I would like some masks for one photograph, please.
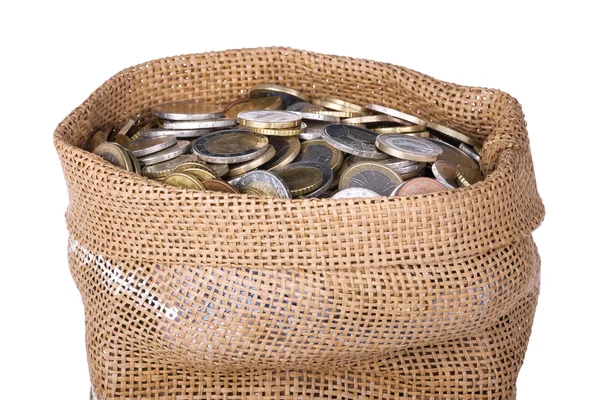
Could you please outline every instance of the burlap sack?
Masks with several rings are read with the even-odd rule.
[[[544,210],[537,192],[524,118],[518,101],[501,91],[448,84],[402,67],[365,60],[331,56],[285,48],[259,48],[170,57],[127,68],[106,82],[57,126],[53,139],[67,180],[70,201],[66,216],[70,239],[68,245],[70,268],[85,304],[87,349],[93,396],[99,399],[401,399],[514,399],[515,383],[526,349],[539,290],[539,258],[530,234],[543,220]],[[332,95],[359,103],[379,103],[433,120],[483,140],[482,167],[488,178],[473,187],[415,197],[330,200],[288,200],[183,190],[128,173],[81,149],[95,129],[121,125],[129,116],[148,120],[152,104],[195,97],[222,105],[247,94],[256,83],[278,83],[298,89],[310,96]]]

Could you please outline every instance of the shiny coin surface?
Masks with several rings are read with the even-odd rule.
[[[330,145],[324,140],[319,139],[302,142],[300,152],[294,162],[316,162],[328,164],[331,169],[335,171],[340,167],[343,159],[343,153]]]
[[[287,111],[295,111],[307,113],[314,113],[314,112],[323,110],[326,108],[311,103],[305,102],[299,102],[291,105],[286,108]]]
[[[479,171],[462,165],[458,165],[456,169],[456,174],[457,180],[462,187],[468,187],[473,185],[476,183],[484,180],[484,178]]]
[[[403,183],[400,187],[394,194],[396,196],[405,196],[425,194],[434,192],[445,191],[446,187],[441,183],[434,179],[425,177],[419,177],[407,181]]]
[[[318,111],[315,113],[328,116],[340,118],[341,119],[358,117],[364,115],[360,112],[348,111],[326,110],[322,110],[324,111]]]
[[[94,154],[98,155],[105,160],[116,166],[131,172],[136,172],[132,161],[128,153],[119,144],[110,142],[103,142],[98,145],[94,150]]]
[[[164,178],[163,182],[167,184],[181,188],[190,189],[201,190],[205,190],[205,188],[201,181],[196,177],[192,175],[185,172],[173,172]]]
[[[270,194],[263,192],[263,191],[253,187],[246,187],[239,190],[240,194],[245,194],[250,196],[263,197],[267,196]]]
[[[330,96],[324,96],[323,95],[322,100],[327,101],[327,102],[337,104],[351,110],[359,112],[365,114],[369,114],[370,110],[366,109],[366,108],[354,103]]]
[[[180,130],[176,130],[160,128],[154,128],[152,129],[148,129],[140,133],[142,138],[150,138],[166,136],[172,135],[178,138],[195,138],[214,131],[214,129],[200,129]]]
[[[208,163],[206,164],[216,172],[218,177],[221,178],[225,176],[229,171],[229,167],[228,164],[220,164]]]
[[[226,177],[233,177],[238,176],[242,174],[257,168],[261,166],[273,158],[276,154],[276,150],[274,146],[268,143],[267,150],[263,154],[258,157],[246,162],[241,163],[229,164],[229,171]]]
[[[128,118],[123,126],[116,135],[121,135],[128,136],[131,132],[137,121],[137,119],[133,118]]]
[[[378,135],[372,131],[364,128],[357,127],[339,124],[330,124],[324,128],[323,138],[329,145],[346,153],[372,159],[384,159],[389,157],[378,150],[375,144]]]
[[[204,120],[184,121],[161,120],[159,125],[161,124],[164,129],[183,130],[213,129],[219,128],[220,129],[233,127],[237,125],[237,120],[228,118],[222,118],[218,119],[208,119]]]
[[[368,189],[382,196],[390,196],[394,189],[403,182],[402,178],[393,170],[383,165],[374,163],[359,163],[349,168],[340,178],[339,187],[341,190],[354,187]]]
[[[435,144],[424,139],[412,137],[405,135],[377,135],[376,145],[378,149],[388,154],[401,159],[424,162],[434,162],[443,152],[442,148]]]
[[[130,142],[128,146],[128,150],[132,152],[137,158],[142,157],[150,154],[155,153],[167,148],[171,147],[177,143],[176,137],[171,135],[172,136],[164,136],[152,138],[141,138],[137,140]]]
[[[302,166],[311,167],[315,168],[319,170],[323,176],[323,180],[320,186],[313,191],[303,195],[303,197],[308,198],[314,198],[319,197],[331,188],[334,179],[334,175],[333,171],[328,164],[319,162],[312,162],[308,161],[306,162],[302,162],[294,163],[294,165],[298,167]]]
[[[277,169],[275,173],[286,182],[291,192],[292,196],[297,196],[312,192],[313,191],[320,187],[323,181],[323,174],[319,169],[312,166],[293,164],[291,164]]]
[[[202,181],[203,184],[208,191],[214,191],[226,193],[238,194],[240,193],[237,188],[225,181],[218,179],[209,179]]]
[[[276,129],[262,128],[249,127],[251,131],[257,133],[268,136],[297,136],[307,131],[307,124],[301,121],[301,125],[297,127],[289,128]]]
[[[140,175],[142,174],[142,170],[141,165],[137,157],[136,157],[128,150],[124,147],[122,145],[122,150],[128,155],[133,165],[133,172]]]
[[[205,164],[198,162],[186,162],[177,167],[173,172],[185,172],[198,178],[202,181],[210,179],[214,179],[218,178],[218,174],[210,167]]]
[[[469,156],[452,145],[445,142],[439,139],[432,138],[430,139],[425,139],[431,142],[442,148],[443,152],[438,159],[445,161],[455,166],[463,165],[475,170],[479,169],[479,165],[471,158]]]
[[[319,122],[334,123],[340,123],[340,117],[327,115],[318,113],[318,110],[313,112],[306,112],[290,111],[301,117],[303,120]]]
[[[242,192],[247,189],[254,189],[259,191],[270,197],[285,198],[290,199],[292,196],[287,184],[278,176],[272,172],[259,170],[249,172],[244,175],[236,182],[236,186],[239,191]]]
[[[347,112],[354,113],[362,115],[369,112],[368,110],[362,111],[358,109],[354,108],[346,107],[340,103],[344,101],[338,102],[332,102],[327,100],[323,98],[317,98],[312,100],[312,103],[330,110],[342,112]]]
[[[223,111],[222,107],[199,100],[184,100],[156,105],[152,110],[153,114],[159,118],[169,120],[183,121],[213,119],[219,118],[223,116]]]
[[[275,154],[267,163],[263,164],[261,168],[267,170],[271,170],[275,168],[289,164],[298,156],[301,146],[300,142],[297,137],[280,137],[274,136],[269,138],[269,142],[275,149]]]
[[[250,90],[250,97],[256,98],[259,97],[276,96],[281,98],[284,106],[287,107],[297,102],[310,102],[310,98],[301,92],[291,88],[274,84],[259,84],[254,86]]]
[[[286,111],[272,110],[274,111],[248,111],[240,113],[237,118],[239,124],[245,126],[257,128],[280,129],[297,127],[301,125],[301,117],[292,112]]]
[[[402,126],[378,127],[372,128],[373,131],[380,134],[404,134],[422,132],[426,132],[426,127],[423,125],[406,125]]]
[[[342,190],[334,194],[331,198],[334,199],[360,198],[372,198],[381,197],[379,194],[371,190],[363,188],[353,187],[346,189]]]
[[[476,139],[472,138],[467,135],[445,126],[434,122],[429,122],[427,125],[428,128],[434,131],[458,140],[464,143],[471,145],[477,145],[481,143]]]
[[[373,111],[391,116],[415,125],[427,125],[427,121],[417,117],[388,107],[375,104],[367,104],[366,108]]]
[[[198,157],[194,155],[182,155],[167,161],[147,166],[142,169],[142,175],[151,178],[161,178],[166,176],[173,171],[180,165],[187,162],[198,162]]]
[[[140,163],[145,166],[160,163],[177,157],[184,154],[189,153],[191,146],[189,141],[181,140],[177,141],[175,145],[155,153],[150,154],[143,157],[139,158]]]
[[[340,122],[343,124],[363,124],[367,125],[387,123],[402,123],[402,121],[388,115],[368,115],[364,116],[344,119]]]
[[[479,163],[480,161],[480,156],[472,149],[463,143],[460,143],[459,148],[459,150],[463,151],[466,154],[470,157],[476,162]]]
[[[129,137],[133,140],[136,140],[143,136],[141,134],[147,130],[155,128],[157,125],[157,119],[153,119],[151,120],[145,124]]]
[[[321,139],[323,131],[325,126],[330,124],[326,122],[308,121],[306,123],[307,127],[306,131],[298,135],[298,138],[304,140],[308,140]]]
[[[431,169],[434,177],[448,189],[454,189],[458,187],[456,176],[456,166],[453,165],[443,160],[439,160],[432,164]]]
[[[240,112],[258,110],[279,110],[282,106],[281,98],[274,96],[269,97],[255,98],[246,98],[240,99],[230,104],[226,109],[224,114],[226,118],[236,118]]]
[[[111,141],[116,143],[126,148],[127,148],[128,144],[132,141],[128,136],[120,134],[116,134],[111,140]]]
[[[202,136],[195,141],[193,148],[193,152],[202,160],[214,163],[221,164],[237,163],[249,161],[262,155],[267,149],[268,143],[268,139],[264,136],[244,130],[237,129],[231,130],[217,131]]]

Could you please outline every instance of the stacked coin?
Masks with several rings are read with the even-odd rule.
[[[426,119],[385,106],[376,104],[360,105],[358,101],[342,99],[353,94],[310,98],[300,91],[275,84],[258,84],[249,91],[249,97],[238,99],[225,106],[208,103],[193,99],[156,105],[152,110],[154,118],[141,122],[129,118],[118,132],[99,131],[94,134],[88,147],[96,154],[119,167],[181,188],[284,198],[345,198],[418,195],[472,185],[484,179],[479,167],[481,143],[467,135]]]

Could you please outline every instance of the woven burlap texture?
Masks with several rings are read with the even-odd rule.
[[[129,67],[111,78],[59,124],[53,136],[68,186],[69,264],[85,306],[87,351],[93,396],[99,399],[456,399],[515,399],[515,380],[523,361],[538,296],[540,259],[530,233],[542,222],[544,211],[536,186],[524,116],[519,103],[505,92],[446,83],[405,68],[379,62],[320,54],[287,48],[259,48],[176,56]],[[153,104],[196,97],[220,105],[248,95],[249,88],[258,83],[279,83],[312,96],[331,95],[361,104],[378,103],[446,125],[484,141],[481,164],[487,178],[472,187],[419,196],[369,199],[272,199],[179,189],[126,172],[81,149],[95,130],[121,125],[130,115],[147,122]]]

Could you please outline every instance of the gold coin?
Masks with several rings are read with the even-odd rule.
[[[114,142],[124,147],[127,147],[132,140],[127,136],[120,134],[116,134],[111,140],[111,142]]]
[[[353,187],[368,189],[382,196],[390,196],[393,192],[403,181],[399,174],[390,168],[384,165],[375,163],[367,163],[359,163],[352,166],[345,171],[340,178],[338,186],[340,190],[347,189]]]
[[[199,178],[186,172],[174,172],[169,175],[163,179],[163,182],[167,184],[181,188],[189,189],[202,190],[206,190]]]
[[[137,122],[137,119],[136,119],[132,117],[126,120],[124,125],[123,126],[116,135],[123,135],[128,136],[133,128]],[[112,139],[113,135],[109,135],[109,139],[113,140]]]
[[[475,144],[477,145],[473,145],[473,149],[479,156],[481,151],[482,146],[481,144]]]
[[[198,162],[186,162],[175,168],[174,172],[185,172],[192,175],[196,177],[202,181],[210,179],[214,179],[218,178],[218,173],[210,167],[205,164]]]
[[[108,132],[106,131],[97,131],[93,136],[88,147],[90,151],[94,151],[96,147],[100,144],[108,141]]]
[[[343,159],[343,154],[340,150],[335,148],[330,145],[323,139],[316,139],[302,142],[300,152],[294,161],[297,162],[318,162],[328,164],[329,166],[334,172],[338,170],[342,163]]]
[[[250,161],[236,164],[229,165],[229,171],[226,177],[232,178],[257,168],[264,164],[274,157],[276,153],[276,150],[273,145],[269,144],[267,151],[255,159]]]
[[[354,112],[334,111],[328,110],[324,110],[322,111],[317,111],[314,113],[318,114],[330,116],[340,118],[350,118],[359,117],[363,115],[362,113]]]
[[[95,154],[114,165],[130,172],[135,172],[135,168],[131,159],[126,151],[119,144],[111,142],[103,142],[98,145],[94,150],[94,154]]]
[[[301,92],[288,87],[274,84],[257,84],[250,89],[250,97],[257,98],[255,97],[271,96],[275,94],[282,94],[295,97],[301,101],[306,102],[311,102],[310,98]]]
[[[142,175],[151,178],[155,179],[159,178],[163,178],[173,172],[176,168],[184,163],[191,162],[198,162],[197,156],[193,155],[181,155],[176,158],[155,164],[146,166],[142,169]]]
[[[274,146],[276,153],[268,162],[262,165],[262,169],[270,171],[278,167],[290,164],[299,154],[301,147],[300,141],[296,136],[286,137],[271,136],[269,139],[269,143]]]
[[[458,165],[456,169],[456,177],[461,187],[468,187],[470,186],[485,179],[478,171],[468,167],[462,165]]]
[[[364,107],[368,109],[380,113],[392,116],[408,123],[419,125],[426,125],[427,121],[424,120],[413,115],[408,114],[392,108],[371,103]]]
[[[402,124],[402,121],[393,117],[386,115],[368,115],[364,116],[351,118],[348,118],[341,121],[342,124],[365,124],[386,123],[395,123]]]
[[[297,136],[307,131],[307,124],[302,121],[299,127],[279,129],[259,128],[253,127],[249,127],[251,131],[257,133],[268,136]]]
[[[413,125],[407,126],[406,125],[402,126],[378,127],[372,128],[373,131],[380,134],[404,134],[413,133],[426,132],[426,127],[423,125]]]
[[[270,97],[252,98],[245,98],[239,99],[228,105],[225,111],[225,118],[236,118],[240,112],[258,110],[277,110],[281,108],[282,104],[281,98],[274,96],[268,96]]]
[[[132,162],[134,168],[134,172],[137,174],[142,175],[142,170],[141,165],[137,157],[133,155],[130,151],[123,147],[122,148],[127,154],[130,158]]]
[[[292,196],[299,196],[313,191],[319,187],[323,182],[323,173],[316,168],[307,166],[295,167],[293,163],[280,169],[275,173],[288,185]]]
[[[351,108],[346,107],[337,103],[318,98],[312,99],[312,103],[326,108],[330,110],[333,110],[343,112],[353,112],[362,114],[362,112],[356,110]]]
[[[157,125],[157,121],[156,119],[152,119],[144,125],[133,134],[130,136],[131,140],[136,140],[140,138],[141,138],[141,134],[145,131],[155,128]]]
[[[280,129],[297,127],[301,126],[301,122],[302,118],[293,112],[279,110],[265,111],[260,110],[256,111],[245,111],[238,114],[237,120],[240,125],[257,128]]]
[[[246,194],[250,196],[259,196],[263,197],[267,196],[267,193],[254,187],[246,187],[241,189],[238,191],[242,194]]]
[[[330,103],[338,104],[344,107],[353,111],[356,111],[365,114],[370,114],[369,110],[361,106],[341,99],[329,96],[323,96],[322,99]]]
[[[427,126],[431,129],[440,133],[444,135],[449,136],[462,142],[473,146],[478,145],[481,143],[476,139],[472,138],[462,133],[447,127],[434,122],[429,122]]]
[[[421,132],[405,133],[405,135],[410,136],[422,138],[428,138],[431,136],[429,132],[427,131],[419,131]]]

